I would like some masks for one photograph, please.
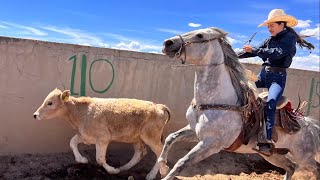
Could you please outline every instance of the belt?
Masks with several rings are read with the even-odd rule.
[[[286,72],[286,68],[277,67],[265,66],[265,70],[268,71],[275,73],[285,73]]]

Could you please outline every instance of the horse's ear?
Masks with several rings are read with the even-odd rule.
[[[211,27],[211,29],[217,32],[222,36],[220,37],[226,37],[228,33],[220,29],[215,27]]]

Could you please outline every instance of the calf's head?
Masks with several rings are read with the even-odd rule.
[[[65,92],[60,91],[62,90],[56,89],[51,92],[48,95],[45,99],[42,104],[38,109],[33,115],[35,119],[39,120],[50,119],[61,116],[65,111],[66,109],[65,104],[69,99],[70,95],[70,91],[68,90],[63,91]]]

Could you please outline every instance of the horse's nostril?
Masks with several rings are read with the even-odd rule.
[[[175,42],[172,40],[166,40],[164,43],[165,46],[167,47],[173,44]]]
[[[35,114],[33,115],[36,120],[37,115]]]

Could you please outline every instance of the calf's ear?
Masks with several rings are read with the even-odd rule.
[[[63,93],[61,95],[61,99],[64,101],[68,101],[70,96],[70,91],[68,90],[67,90],[63,91]]]

